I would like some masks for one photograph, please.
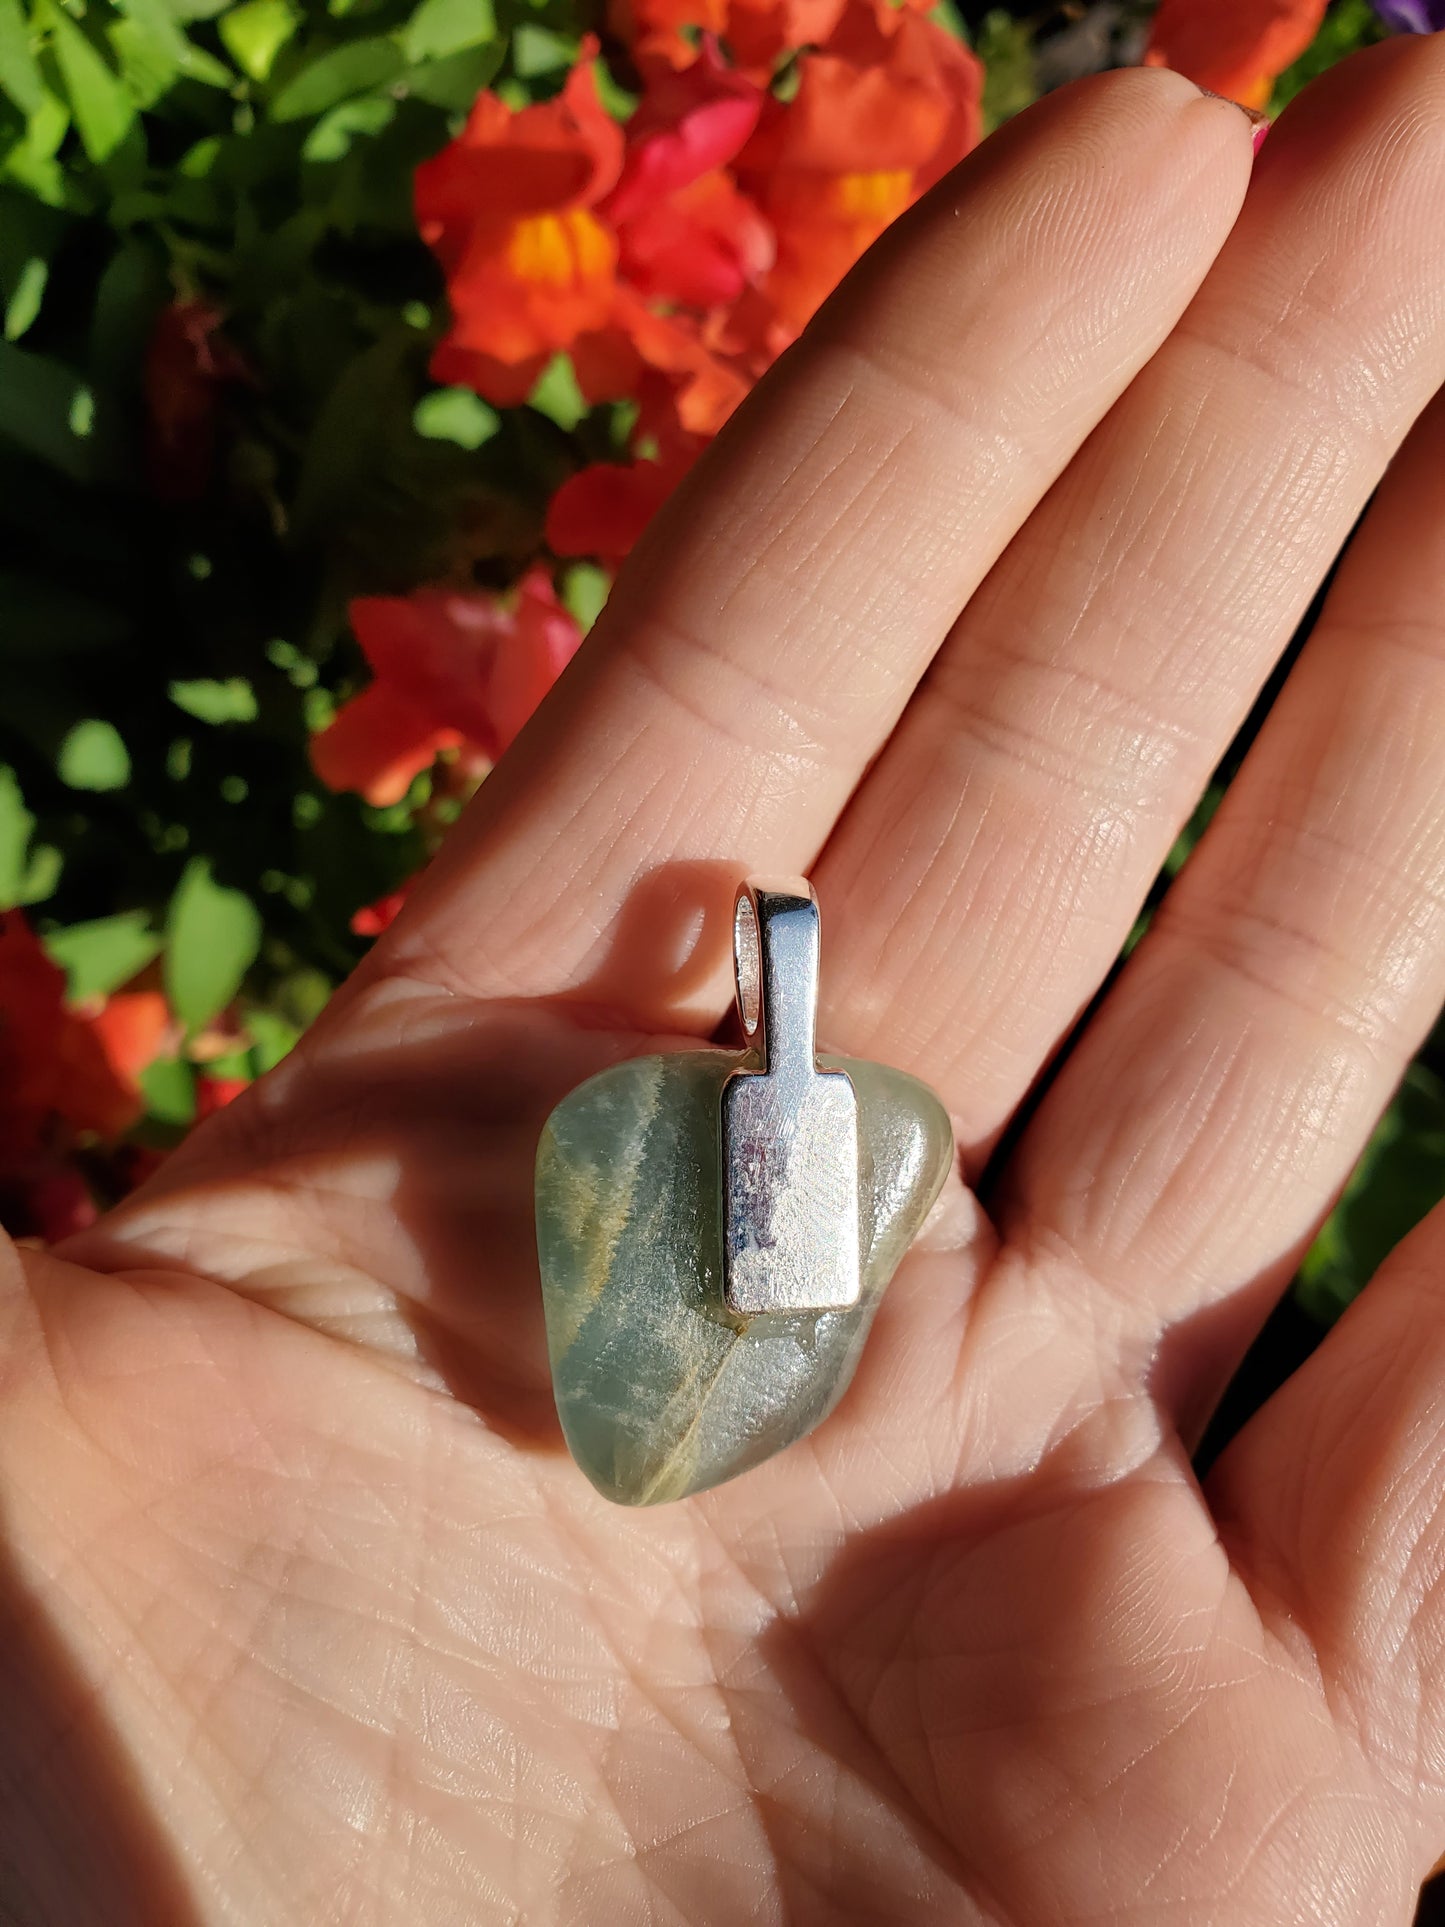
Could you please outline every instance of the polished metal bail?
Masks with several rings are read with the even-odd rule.
[[[760,1067],[731,1073],[723,1085],[721,1101],[721,1168],[724,1300],[729,1310],[740,1315],[837,1309],[857,1303],[861,1290],[857,1098],[846,1072],[817,1068],[816,1049],[820,932],[817,898],[806,879],[749,880],[740,889],[734,912],[734,959],[740,1020]]]

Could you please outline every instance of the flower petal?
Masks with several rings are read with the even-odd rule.
[[[454,727],[438,726],[428,711],[410,702],[394,686],[376,683],[343,705],[329,726],[310,740],[310,759],[318,777],[333,791],[358,791],[371,803],[381,808],[401,801],[416,776],[429,767],[441,750],[460,746],[461,735]]]
[[[653,78],[626,130],[627,146],[620,181],[605,206],[609,218],[618,227],[735,158],[757,125],[764,98],[761,88],[724,64],[710,36],[691,66]]]
[[[1191,0],[1162,0],[1153,22],[1145,59],[1146,64],[1167,66],[1207,88],[1252,108],[1264,107],[1275,79],[1307,49],[1322,26],[1327,0]]]

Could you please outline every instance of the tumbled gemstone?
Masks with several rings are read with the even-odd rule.
[[[901,1072],[857,1059],[820,1059],[850,1073],[858,1098],[861,1298],[847,1309],[736,1316],[722,1303],[718,1122],[722,1082],[745,1058],[717,1050],[637,1058],[586,1081],[555,1109],[544,1130],[537,1163],[537,1231],[551,1366],[559,1416],[574,1459],[600,1492],[621,1504],[653,1504],[698,1492],[748,1470],[808,1433],[832,1410],[850,1380],[882,1293],[942,1187],[954,1154],[948,1116],[929,1088]]]

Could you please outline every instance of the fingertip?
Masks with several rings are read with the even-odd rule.
[[[1181,73],[1159,66],[1137,66],[1085,77],[1047,96],[1006,128],[1034,138],[1041,150],[1088,152],[1097,172],[1106,167],[1117,179],[1121,214],[1130,199],[1137,204],[1170,200],[1184,184],[1201,231],[1210,225],[1207,215],[1218,206],[1231,221],[1249,181],[1256,115],[1239,104],[1203,89]]]
[[[1279,117],[1281,131],[1288,130],[1292,142],[1348,139],[1364,120],[1379,134],[1417,123],[1423,133],[1439,142],[1445,127],[1445,33],[1399,35],[1359,50],[1330,68],[1300,92]]]

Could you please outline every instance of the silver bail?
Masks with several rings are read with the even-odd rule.
[[[721,1103],[723,1291],[728,1310],[745,1316],[774,1311],[801,1312],[843,1308],[857,1303],[861,1289],[858,1193],[858,1125],[856,1093],[845,1071],[819,1069],[815,1057],[821,929],[816,896],[806,879],[750,879],[740,888],[734,912],[734,958],[739,1016],[759,1068],[734,1071],[723,1084]]]

